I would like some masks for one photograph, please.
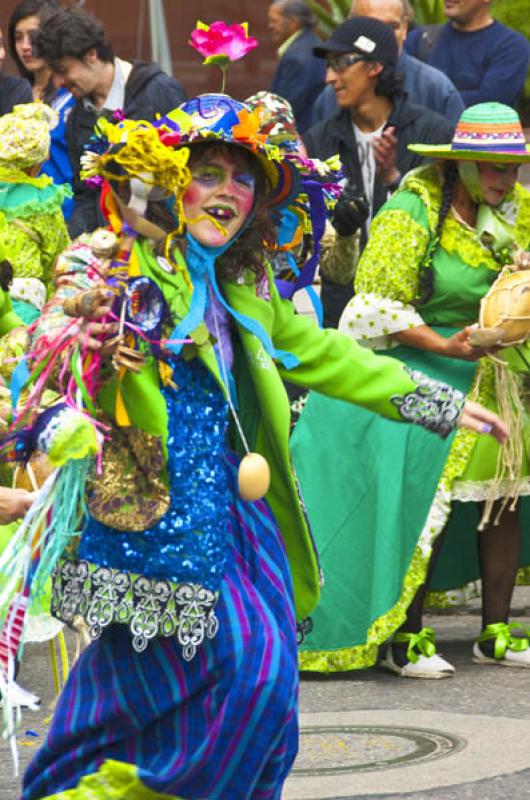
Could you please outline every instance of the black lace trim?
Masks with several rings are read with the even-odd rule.
[[[308,616],[298,623],[297,624],[297,641],[299,646],[303,643],[306,637],[313,629],[313,622],[312,618]]]
[[[421,426],[445,438],[453,431],[458,422],[466,397],[462,392],[449,385],[427,377],[422,372],[406,369],[412,379],[418,384],[416,389],[403,396],[397,395],[392,397],[391,401],[397,408],[403,419]]]
[[[111,568],[97,566],[87,561],[77,561],[62,559],[53,572],[52,614],[67,624],[71,624],[76,616],[81,616],[87,623],[90,635],[94,639],[98,638],[106,627],[118,623],[127,624],[133,637],[132,644],[137,653],[145,650],[150,640],[158,636],[175,636],[183,649],[183,657],[190,661],[206,637],[211,639],[216,635],[219,625],[214,610],[219,595],[198,584],[183,583],[179,584],[166,580],[153,579]]]

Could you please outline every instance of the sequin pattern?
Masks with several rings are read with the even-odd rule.
[[[170,486],[170,508],[157,523],[140,532],[118,530],[89,517],[81,539],[79,557],[97,565],[140,574],[150,578],[165,579],[180,583],[199,584],[211,591],[217,591],[224,574],[226,557],[226,531],[228,526],[231,492],[226,458],[227,404],[215,380],[197,358],[187,363],[181,359],[173,363],[173,386],[162,387],[168,410],[168,471]]]

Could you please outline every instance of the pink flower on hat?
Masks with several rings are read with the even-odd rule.
[[[248,23],[228,25],[222,21],[217,21],[208,26],[198,20],[195,30],[190,35],[189,44],[205,58],[204,64],[215,64],[219,66],[225,66],[230,62],[237,60],[243,57],[258,45],[258,41],[248,35]]]

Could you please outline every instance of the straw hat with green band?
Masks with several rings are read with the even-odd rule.
[[[520,120],[516,112],[508,106],[494,102],[476,104],[464,110],[457,125],[452,142],[446,145],[416,144],[409,145],[408,149],[426,157],[441,159],[476,161],[496,163],[523,163],[530,162],[530,147],[526,142]]]

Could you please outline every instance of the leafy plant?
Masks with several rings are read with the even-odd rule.
[[[440,23],[445,21],[444,4],[444,0],[411,0],[411,3],[415,11],[415,22],[420,25],[427,24],[433,24]]]
[[[329,38],[334,29],[348,17],[351,4],[351,0],[307,0],[307,3],[317,18],[319,33],[325,38]],[[444,10],[444,0],[410,0],[415,11],[415,19],[418,24],[428,24],[441,22],[445,21]]]
[[[351,5],[351,0],[306,0],[307,4],[318,20],[318,31],[324,39],[329,38],[336,27],[346,20],[349,14],[349,10]]]

